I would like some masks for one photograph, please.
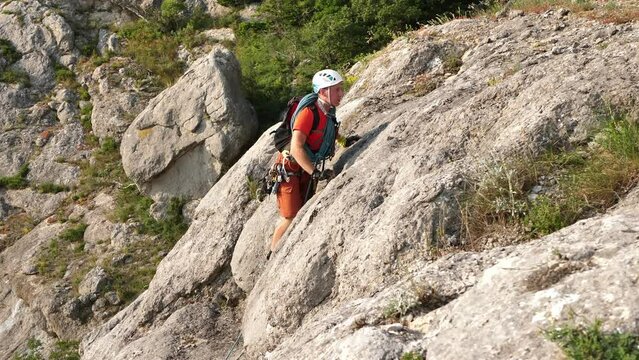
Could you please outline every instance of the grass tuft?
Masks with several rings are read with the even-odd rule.
[[[639,336],[636,334],[624,333],[616,331],[611,333],[604,333],[601,328],[601,321],[597,320],[592,324],[588,326],[572,326],[562,327],[545,331],[544,334],[549,340],[557,342],[569,359],[597,359],[601,360],[634,359],[639,359]]]
[[[37,262],[37,267],[39,274],[48,278],[58,279],[62,278],[67,270],[68,265],[73,261],[83,256],[84,250],[84,243],[83,238],[87,225],[82,222],[68,228],[55,238],[51,240],[47,246],[40,252]]]
[[[17,174],[12,176],[6,177],[0,177],[0,187],[4,187],[10,189],[22,189],[28,187],[28,182],[27,177],[29,170],[29,166],[27,162],[20,167]]]
[[[11,84],[17,84],[26,87],[30,87],[31,85],[30,79],[28,74],[24,71],[19,69],[13,68],[8,68],[1,72],[0,73],[0,82]]]
[[[549,151],[535,158],[524,157],[506,162],[487,165],[478,172],[481,176],[470,181],[469,186],[460,202],[464,243],[473,244],[496,229],[506,227],[519,229],[522,237],[537,237],[549,234],[582,219],[604,211],[616,203],[639,182],[639,127],[626,112],[607,112],[602,119],[602,126],[589,146]],[[535,186],[543,188],[542,193],[532,192]]]

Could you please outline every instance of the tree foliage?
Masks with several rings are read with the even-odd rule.
[[[310,90],[310,80],[314,72],[324,68],[333,68],[343,71],[352,65],[357,57],[378,50],[399,34],[444,13],[465,11],[472,2],[468,0],[445,1],[441,0],[264,0],[259,7],[259,20],[236,25],[238,39],[236,53],[242,65],[243,75],[248,95],[255,107],[263,125],[271,124],[277,117],[289,96]]]

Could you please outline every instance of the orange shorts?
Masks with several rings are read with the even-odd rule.
[[[304,204],[304,199],[306,195],[311,178],[309,174],[303,171],[297,162],[287,160],[285,163],[285,168],[290,173],[301,173],[301,176],[293,175],[289,176],[289,182],[284,181],[280,183],[277,195],[277,201],[281,216],[285,218],[294,218]],[[277,159],[278,163],[282,161],[281,153]],[[309,198],[313,195],[314,189],[310,191]]]

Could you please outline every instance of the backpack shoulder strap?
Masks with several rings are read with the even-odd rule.
[[[319,126],[320,117],[318,107],[314,104],[311,105],[309,105],[309,107],[313,113],[313,124],[311,130],[311,131],[316,130]]]

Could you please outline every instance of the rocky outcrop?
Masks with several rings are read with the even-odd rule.
[[[239,65],[230,51],[218,46],[207,55],[194,63],[175,85],[159,94],[135,120],[124,134],[121,146],[125,171],[145,192],[156,198],[180,196],[190,198],[201,198],[239,156],[242,150],[256,134],[257,122],[254,111],[241,93],[239,78]]]
[[[436,358],[488,358],[529,357],[525,349],[538,349],[542,359],[558,354],[557,348],[531,329],[555,319],[566,320],[571,305],[594,317],[605,315],[589,306],[609,298],[623,304],[612,320],[612,327],[637,314],[634,298],[620,299],[632,283],[614,263],[621,262],[636,273],[634,235],[639,219],[634,215],[635,203],[602,217],[575,224],[559,233],[524,246],[450,256],[431,263],[428,249],[442,233],[452,244],[458,224],[447,218],[465,177],[483,164],[524,152],[538,153],[549,145],[577,143],[586,140],[588,131],[597,121],[594,110],[609,100],[632,97],[638,91],[639,72],[629,64],[639,61],[639,34],[633,25],[605,25],[574,17],[564,12],[550,12],[542,15],[516,16],[496,22],[484,20],[458,20],[440,26],[424,28],[394,42],[353,73],[358,77],[338,112],[344,134],[353,131],[363,136],[356,145],[338,154],[332,164],[337,176],[301,210],[271,261],[262,265],[274,214],[272,201],[259,204],[252,200],[242,179],[259,176],[271,161],[266,133],[212,188],[200,204],[191,228],[162,262],[149,288],[140,298],[83,341],[84,358],[96,359],[129,358],[140,348],[147,357],[198,357],[198,347],[152,350],[151,343],[176,344],[182,336],[169,332],[170,316],[202,313],[202,307],[211,300],[203,294],[219,292],[235,283],[249,293],[232,311],[242,312],[242,340],[248,358],[307,358],[327,358],[398,357],[406,351],[425,352]],[[392,325],[394,315],[383,315],[393,301],[413,304],[415,312],[405,325]],[[590,279],[600,270],[616,287],[606,296]],[[536,281],[545,272],[562,274],[556,282]],[[491,300],[512,311],[505,313],[490,305]],[[554,260],[552,247],[565,256]],[[446,353],[455,339],[455,351]],[[137,178],[149,177],[139,171]]]
[[[114,57],[107,63],[100,65],[94,70],[88,83],[92,101],[91,125],[93,133],[101,139],[110,138],[120,141],[124,133],[136,117],[146,106],[148,102],[157,92],[147,79],[146,71],[130,59],[121,57]]]
[[[185,235],[160,264],[148,290],[138,297],[130,306],[108,321],[106,325],[84,338],[82,346],[85,359],[126,359],[144,348],[144,357],[188,357],[196,352],[203,358],[223,358],[237,337],[239,326],[236,319],[241,316],[242,293],[234,285],[230,275],[229,262],[236,241],[243,231],[243,224],[250,219],[258,204],[250,199],[244,175],[251,174],[255,177],[265,171],[274,154],[269,134],[265,134],[258,141],[212,188],[199,204],[194,221]],[[195,341],[200,345],[188,347],[181,340],[190,335],[173,331],[174,318],[196,318],[203,316],[206,323],[220,323],[214,342]],[[220,303],[225,306],[218,311],[211,312],[210,303]],[[208,326],[196,331],[210,331]],[[141,324],[154,324],[144,329]],[[134,344],[127,339],[138,338]],[[196,335],[195,339],[201,339],[201,335]]]

